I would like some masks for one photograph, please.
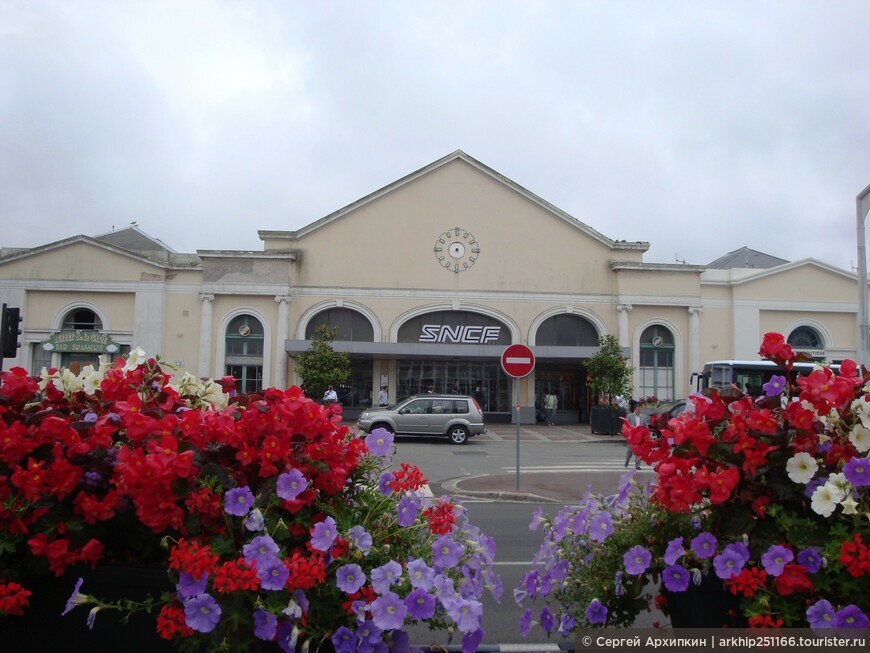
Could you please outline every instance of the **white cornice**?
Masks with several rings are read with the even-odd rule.
[[[857,274],[848,271],[811,258],[807,258],[766,269],[752,269],[738,268],[730,270],[708,269],[701,275],[700,281],[702,285],[737,286],[765,278],[783,274],[802,267],[815,267],[838,275],[850,280],[857,282]]]

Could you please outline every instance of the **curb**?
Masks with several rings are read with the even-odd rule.
[[[561,500],[530,493],[511,491],[500,491],[466,490],[458,486],[461,482],[476,478],[483,478],[494,475],[485,474],[469,476],[448,480],[442,483],[442,488],[451,495],[469,498],[473,499],[478,498],[488,498],[494,500],[512,502],[535,503],[565,503]]]

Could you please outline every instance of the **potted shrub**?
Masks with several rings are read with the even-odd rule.
[[[474,650],[482,636],[480,599],[484,590],[499,594],[500,583],[492,568],[495,543],[467,521],[463,508],[447,498],[425,496],[422,471],[408,464],[392,465],[392,435],[379,429],[361,440],[340,424],[340,406],[325,407],[305,397],[298,387],[232,396],[233,379],[203,382],[189,375],[173,380],[167,367],[137,351],[107,370],[51,370],[35,380],[19,367],[3,374],[0,389],[0,616],[6,644],[25,644],[30,651],[56,648],[64,623],[76,623],[76,635],[63,641],[65,650],[157,650],[130,630],[139,619],[172,650],[344,651],[407,646],[406,624],[421,623],[458,633],[467,649]],[[142,596],[97,587],[90,568],[112,571],[119,564],[159,575],[153,592]],[[30,603],[60,585],[60,597],[47,620],[28,621]],[[118,641],[100,640],[110,622],[120,622]]]
[[[870,571],[870,417],[870,373],[845,360],[837,373],[822,365],[804,377],[791,375],[796,356],[780,334],[766,334],[759,354],[777,363],[784,370],[764,386],[764,395],[755,399],[734,388],[693,398],[694,410],[672,419],[659,438],[652,438],[647,426],[622,428],[635,455],[655,469],[656,479],[648,489],[636,487],[628,474],[615,497],[587,496],[579,506],[568,507],[552,518],[537,518],[532,526],[544,525],[544,544],[534,566],[515,593],[521,602],[541,600],[545,606],[528,610],[523,623],[568,634],[582,628],[629,624],[655,601],[676,627],[720,625],[730,612],[749,627],[870,628],[870,599],[866,590]],[[678,605],[680,598],[700,588],[726,598],[724,613],[713,623],[699,624]]]
[[[590,426],[593,433],[614,434],[621,432],[622,419],[626,414],[626,410],[617,404],[617,398],[626,396],[630,393],[632,370],[628,360],[624,355],[617,339],[612,335],[604,335],[599,340],[599,349],[585,364],[589,379],[589,384],[598,402],[590,409]]]

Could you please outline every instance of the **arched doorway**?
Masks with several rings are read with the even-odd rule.
[[[675,399],[675,378],[674,369],[675,341],[672,331],[663,325],[651,325],[644,330],[640,337],[638,369],[638,386],[635,390],[635,397],[639,399],[650,397],[655,397],[659,400]]]

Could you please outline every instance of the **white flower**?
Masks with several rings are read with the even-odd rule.
[[[810,482],[818,470],[818,463],[811,455],[805,452],[800,452],[787,461],[786,468],[789,478],[796,483],[806,484]]]
[[[850,495],[842,500],[841,504],[843,508],[843,514],[858,514],[857,509],[858,504]]]
[[[811,504],[813,511],[825,517],[829,517],[834,511],[838,503],[842,500],[842,496],[837,497],[837,491],[835,487],[826,484],[819,487],[813,492]]]
[[[216,411],[225,408],[228,404],[229,397],[224,393],[221,385],[209,379],[204,385],[203,389],[202,400],[212,405]]]
[[[870,428],[870,402],[867,401],[866,394],[862,394],[859,398],[855,399],[851,404],[851,408],[854,413],[859,416],[863,426],[866,428]],[[865,392],[867,391],[865,387]]]
[[[60,379],[54,382],[57,388],[59,380],[60,383],[59,389],[70,395],[83,390],[83,385],[80,379],[73,372],[65,368],[61,372]]]
[[[85,365],[79,376],[83,389],[87,395],[94,395],[96,391],[100,388],[100,384],[102,380],[102,374],[96,371],[92,365]]]
[[[141,364],[147,361],[147,357],[144,351],[139,346],[131,350],[128,356],[127,361],[124,367],[124,371],[130,371],[136,368]]]
[[[865,454],[870,448],[870,428],[863,424],[856,424],[849,433],[849,440],[858,451]]]

